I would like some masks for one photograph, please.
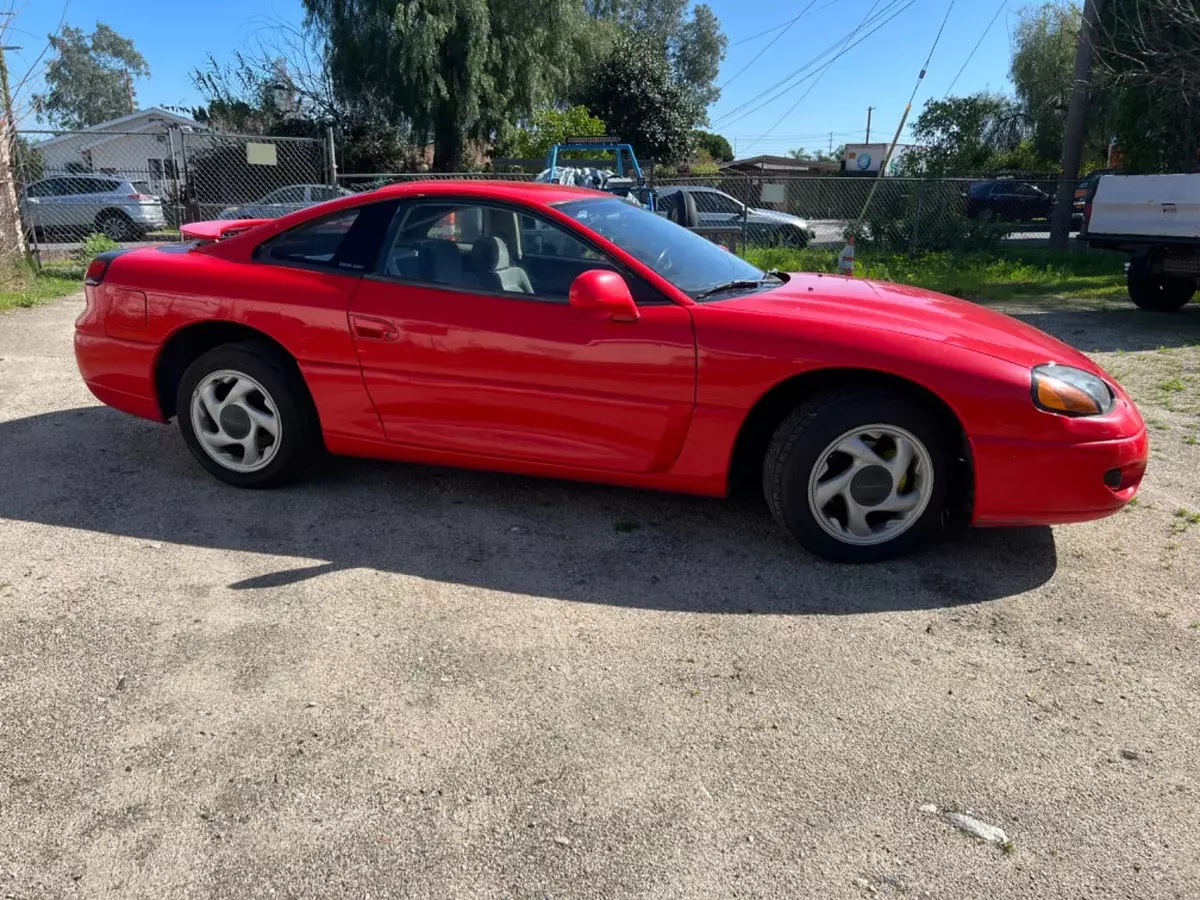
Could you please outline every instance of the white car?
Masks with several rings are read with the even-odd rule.
[[[725,192],[705,186],[674,185],[656,188],[661,207],[665,207],[673,194],[682,192],[690,195],[695,202],[699,228],[741,228],[744,222],[747,239],[753,244],[786,246],[804,248],[815,236],[815,232],[803,218],[787,213],[767,209],[746,207],[743,203]]]
[[[57,234],[79,240],[92,232],[101,232],[116,241],[138,240],[148,232],[165,228],[166,223],[161,200],[146,182],[131,180],[124,176],[87,173],[53,176],[29,184],[22,192],[20,200],[21,215],[26,228],[38,235]]]
[[[285,186],[269,193],[255,202],[227,207],[218,214],[218,219],[268,219],[281,217],[287,214],[313,205],[353,194],[351,191],[330,185],[314,184]]]

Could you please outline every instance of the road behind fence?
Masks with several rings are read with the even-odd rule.
[[[179,240],[179,224],[217,218],[273,218],[343,195],[408,181],[458,179],[533,180],[532,173],[335,173],[327,141],[317,139],[246,136],[161,128],[149,131],[20,132],[15,159],[23,223],[32,250],[39,259],[70,254],[88,234],[100,232],[119,242]],[[743,248],[784,247],[840,247],[853,230],[862,243],[897,252],[991,249],[1000,242],[1047,238],[1058,184],[1054,181],[1007,179],[927,179],[723,174],[699,177],[649,177],[663,208],[680,202],[676,195],[689,194],[695,206],[699,229]]]

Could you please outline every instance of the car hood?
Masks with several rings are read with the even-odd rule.
[[[923,289],[884,282],[838,276],[797,273],[792,275],[788,283],[777,288],[738,297],[722,304],[741,308],[748,312],[806,322],[852,326],[868,331],[885,331],[945,343],[1027,367],[1052,362],[1074,366],[1099,374],[1103,372],[1082,353],[1045,333],[1018,320],[967,301]]]
[[[757,208],[750,208],[748,211],[749,217],[755,220],[797,225],[801,227],[807,227],[807,221],[800,217],[790,214],[773,210]]]

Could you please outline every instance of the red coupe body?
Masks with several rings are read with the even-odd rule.
[[[1147,431],[1131,399],[1087,357],[1030,326],[967,302],[913,288],[827,275],[797,274],[765,289],[700,299],[615,242],[563,207],[598,194],[566,187],[495,182],[425,182],[389,187],[261,223],[213,223],[208,244],[131,251],[112,258],[99,283],[87,286],[87,310],[78,318],[75,345],[79,368],[90,390],[106,405],[163,422],[177,414],[173,391],[183,364],[216,342],[258,334],[294,359],[315,408],[326,448],[333,453],[559,477],[717,496],[727,492],[738,451],[755,429],[778,423],[780,399],[846,380],[903,384],[957,421],[970,471],[971,521],[983,525],[1074,522],[1106,515],[1127,503],[1138,487],[1148,454]],[[522,245],[521,264],[530,275],[552,280],[557,266],[575,277],[600,258],[638,284],[636,310],[625,318],[575,303],[489,290],[482,274],[451,284],[423,280],[386,254],[333,267],[324,256],[276,259],[262,249],[313,222],[333,222],[366,206],[387,207],[376,230],[387,231],[406,205],[454,202],[513,210],[522,223],[507,243]],[[1103,414],[1079,417],[1053,414],[1031,400],[1031,370],[1051,362],[1094,373],[1111,386],[1116,402]],[[544,232],[569,235],[590,249],[578,259],[556,247],[533,252]],[[493,265],[485,272],[511,275],[513,268]]]

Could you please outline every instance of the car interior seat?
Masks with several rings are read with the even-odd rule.
[[[475,286],[479,284],[478,279],[471,273],[464,270],[462,254],[454,242],[438,239],[424,241],[419,247],[417,255],[419,278],[438,284],[465,286]]]
[[[479,281],[480,286],[486,289],[518,293],[533,294],[533,289],[525,269],[512,264],[507,244],[499,236],[479,237],[474,243],[471,253],[471,266]]]

